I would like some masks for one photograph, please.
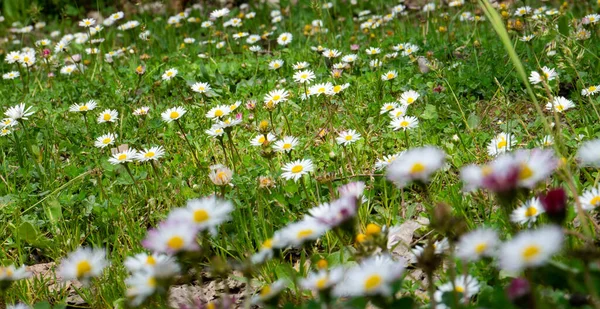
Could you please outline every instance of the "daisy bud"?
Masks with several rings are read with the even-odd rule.
[[[324,259],[320,259],[317,263],[317,268],[321,270],[327,269],[328,265],[328,262]]]
[[[357,243],[361,243],[365,241],[366,239],[366,235],[361,233],[357,235],[356,234],[355,241]]]
[[[48,58],[50,55],[51,51],[48,49],[44,49],[42,52],[42,54],[44,58]]]
[[[531,291],[529,282],[523,278],[515,278],[510,283],[506,290],[507,295],[511,302],[521,308],[531,308],[531,298],[527,296],[530,296]]]
[[[539,199],[544,208],[546,213],[551,221],[557,224],[562,224],[566,216],[566,207],[567,197],[565,192],[563,188],[556,188],[549,191],[544,195],[539,196]]]
[[[378,235],[381,231],[381,227],[376,224],[371,223],[367,225],[365,233],[368,236],[373,236]]]

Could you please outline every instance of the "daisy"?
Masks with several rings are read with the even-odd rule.
[[[259,293],[253,296],[251,302],[253,304],[258,304],[262,303],[267,302],[279,295],[281,291],[285,289],[286,285],[284,280],[281,279],[269,285],[265,286],[261,289]]]
[[[486,228],[480,228],[478,229],[462,235],[457,245],[456,256],[465,261],[476,261],[484,257],[493,257],[499,244],[498,233],[494,230]]]
[[[0,126],[1,126],[5,128],[17,126],[19,122],[11,118],[5,118],[1,120]]]
[[[420,97],[419,93],[413,90],[408,90],[402,94],[399,100],[401,104],[406,105],[410,105],[414,103]]]
[[[146,106],[133,110],[133,115],[138,116],[143,116],[148,114],[150,108]]]
[[[375,165],[375,169],[378,170],[382,170],[388,167],[401,153],[397,153],[399,154],[394,154],[385,156],[381,159],[378,159]]]
[[[9,118],[14,119],[12,120],[26,119],[34,113],[31,109],[32,107],[26,107],[24,103],[23,103],[16,105],[7,109],[4,114],[5,115]]]
[[[361,136],[359,133],[352,129],[349,130],[341,132],[336,139],[336,140],[338,144],[343,146],[347,146],[354,143],[359,140],[360,140]]]
[[[315,291],[322,291],[328,289],[332,287],[340,282],[344,275],[343,269],[338,267],[330,270],[320,270],[317,272],[311,272],[307,277],[300,280],[300,284],[303,289]]]
[[[0,267],[0,284],[5,285],[5,282],[8,282],[15,281],[23,279],[28,278],[32,275],[31,272],[27,271],[25,266],[22,266],[18,268],[13,265],[10,265],[5,267],[1,266]]]
[[[342,297],[345,296],[354,296],[377,295],[389,296],[392,292],[391,285],[400,279],[405,269],[405,264],[401,261],[395,261],[387,255],[380,255],[367,258],[358,265],[348,269],[344,277],[335,287],[333,291],[334,295]]]
[[[600,15],[598,14],[588,14],[590,15],[586,15],[583,19],[583,24],[594,24],[600,21]]]
[[[524,42],[528,42],[532,40],[535,36],[536,35],[531,34],[529,35],[525,35],[519,38],[520,41]]]
[[[450,307],[446,306],[443,301],[443,297],[445,293],[459,293],[461,302],[465,302],[479,292],[480,286],[479,282],[473,277],[469,275],[460,275],[455,278],[454,282],[448,282],[440,286],[436,292],[434,293],[434,297],[437,303],[436,309],[445,309]]]
[[[379,60],[378,59],[374,59],[369,62],[369,66],[372,68],[376,68],[381,67],[383,63]]]
[[[541,74],[536,71],[532,71],[530,75],[529,80],[532,84],[537,84],[543,82],[541,81],[545,81],[547,82],[555,79],[558,75],[555,71],[554,69],[551,69],[545,66],[542,69],[542,74]]]
[[[587,141],[582,144],[579,148],[577,152],[577,160],[581,166],[600,167],[600,139],[594,139],[596,140]]]
[[[514,13],[515,16],[523,16],[531,13],[532,9],[530,8],[532,7],[526,6],[518,8],[517,8]]]
[[[12,64],[18,62],[21,58],[21,53],[18,51],[10,51],[5,58],[5,60],[8,64]]]
[[[398,107],[389,112],[388,116],[389,115],[392,119],[397,119],[402,117],[406,115],[407,106],[406,105],[402,105]]]
[[[178,73],[178,70],[174,68],[172,68],[168,70],[162,75],[162,79],[165,81],[168,81],[175,77]]]
[[[586,88],[581,91],[581,95],[584,96],[588,96],[598,94],[596,93],[600,92],[600,85],[594,85]],[[18,73],[17,71],[16,73]]]
[[[175,121],[181,118],[187,111],[182,107],[177,106],[179,107],[173,107],[168,109],[162,113],[161,112],[161,117],[164,122],[169,123],[173,121]]]
[[[277,43],[280,45],[285,46],[292,42],[293,36],[291,33],[287,33],[287,32],[279,35],[279,36],[277,39]]]
[[[323,203],[310,209],[305,217],[305,220],[315,220],[332,228],[339,226],[355,217],[358,210],[359,204],[357,203],[357,199],[362,196],[364,189],[364,183],[360,182],[349,186],[346,190],[350,190],[350,186],[353,192],[344,192],[344,194],[340,194],[341,198],[329,203]]]
[[[313,82],[311,81],[315,79],[315,75],[313,71],[309,70],[302,70],[304,71],[300,71],[296,72],[293,76],[293,79],[298,83],[308,83]]]
[[[443,238],[443,239],[435,241],[432,245],[433,246],[433,250],[436,255],[440,255],[447,251],[449,248],[449,244],[447,238]],[[416,245],[415,248],[411,249],[411,253],[410,260],[411,263],[417,263],[425,250],[425,246]]]
[[[80,248],[71,253],[61,261],[58,271],[58,273],[64,281],[77,279],[85,284],[87,284],[91,278],[99,277],[104,269],[109,264],[106,259],[106,255],[103,249]]]
[[[9,79],[11,80],[19,77],[20,75],[20,73],[16,71],[13,71],[3,74],[3,79]]]
[[[247,43],[250,44],[254,44],[262,39],[261,38],[259,35],[250,35],[246,40]]]
[[[376,48],[370,47],[365,50],[365,52],[369,55],[376,55],[380,53],[381,53],[381,49],[380,48]]]
[[[283,171],[281,177],[287,180],[293,179],[296,182],[304,175],[309,173],[313,171],[314,169],[312,161],[309,159],[303,159],[301,160],[297,160],[290,163],[285,164],[282,169]]]
[[[380,114],[384,114],[389,112],[399,107],[398,103],[394,102],[390,102],[388,103],[384,103],[381,108],[380,110]]]
[[[342,57],[342,61],[346,63],[351,63],[355,62],[358,58],[359,57],[355,54],[349,54],[351,55],[346,55]]]
[[[253,52],[258,52],[262,50],[262,48],[261,47],[257,45],[252,45],[254,46],[250,46],[249,50]]]
[[[295,149],[295,148],[299,143],[299,142],[297,138],[292,136],[284,136],[283,139],[276,141],[274,145],[274,150],[278,152],[289,152]]]
[[[118,120],[118,113],[116,110],[106,109],[98,116],[97,121],[98,123],[115,122]]]
[[[425,147],[410,149],[403,153],[387,167],[387,178],[399,187],[403,187],[413,181],[428,182],[432,174],[444,165],[446,154],[441,150],[432,146],[425,146]]]
[[[228,8],[223,8],[212,11],[210,14],[210,18],[212,19],[216,19],[229,15],[230,11]]]
[[[112,133],[108,133],[96,138],[94,145],[95,147],[100,148],[104,148],[110,145],[113,145],[117,137],[117,135]]]
[[[289,246],[296,247],[301,246],[304,242],[318,239],[329,230],[329,226],[315,220],[308,220],[304,220],[292,223],[279,230],[275,233],[274,238],[280,239],[278,243],[277,243],[275,248],[284,248]]]
[[[79,26],[82,27],[88,28],[94,26],[96,22],[95,19],[91,18],[86,18],[88,19],[84,19],[79,22]]]
[[[158,287],[158,282],[152,270],[145,272],[135,272],[130,276],[125,279],[125,283],[127,287],[126,293],[126,297],[129,298],[129,304],[134,307],[142,304],[147,298],[155,293]]]
[[[109,18],[115,21],[122,19],[124,17],[124,13],[121,11],[111,14]]]
[[[222,186],[230,184],[233,176],[233,174],[232,170],[225,166],[220,164],[216,164],[211,166],[210,167],[209,179],[216,185],[218,186]]]
[[[6,136],[13,132],[7,127],[4,127],[0,129],[0,136]]]
[[[277,89],[270,91],[266,96],[265,94],[264,102],[266,103],[271,102],[276,105],[281,102],[283,102],[287,101],[289,94],[288,90],[282,89]]]
[[[530,227],[532,223],[536,222],[537,218],[540,214],[544,213],[544,209],[538,198],[532,198],[513,211],[511,215],[511,221],[516,223],[523,224],[528,224]]]
[[[274,70],[281,68],[284,62],[283,60],[278,59],[270,62],[268,66],[269,66],[269,69]]]
[[[252,146],[261,146],[266,145],[271,142],[275,141],[276,137],[273,134],[269,133],[267,134],[262,134],[258,135],[251,140],[250,142]]]
[[[197,199],[192,199],[187,201],[186,207],[178,208],[171,211],[168,218],[168,221],[188,223],[196,227],[197,230],[202,231],[207,230],[214,234],[216,233],[216,228],[221,224],[232,219],[230,214],[234,209],[233,204],[229,201],[220,199],[212,195],[210,196]]]
[[[235,101],[234,103],[229,106],[230,113],[231,112],[232,112],[236,110],[241,104],[243,102],[239,101]]]
[[[198,231],[195,225],[190,224],[185,221],[172,221],[168,220],[159,224],[158,228],[149,230],[146,237],[141,243],[144,247],[157,253],[176,254],[183,251],[195,251],[199,249],[196,239],[196,235]]]
[[[404,131],[412,129],[418,126],[418,122],[419,123],[417,118],[412,116],[402,116],[398,118],[394,118],[390,123],[390,127],[395,131],[403,129]]]
[[[496,156],[499,154],[504,153],[510,151],[512,147],[516,145],[517,141],[514,135],[501,132],[492,139],[489,143],[487,147],[488,153],[491,156]]]
[[[263,242],[259,251],[251,256],[251,262],[254,264],[261,264],[270,259],[273,257],[273,244],[277,244],[277,240],[273,238],[269,238],[271,239],[268,239]]]
[[[321,94],[326,95],[332,95],[333,93],[333,85],[329,82],[325,83],[323,83],[312,85],[314,86],[309,87],[308,91],[311,96],[314,95],[320,96]]]
[[[397,77],[397,72],[394,70],[390,71],[388,71],[388,72],[380,76],[382,81],[386,81],[391,80]]]
[[[297,62],[297,63],[293,65],[293,69],[296,70],[301,70],[306,68],[309,67],[309,63],[307,62]]]
[[[228,115],[230,112],[229,106],[225,105],[219,105],[209,110],[206,115],[207,118],[212,119],[220,118]]]
[[[404,49],[402,53],[403,56],[408,56],[413,54],[420,50],[421,49],[417,46],[413,44],[405,44]]]
[[[161,146],[154,146],[156,147],[146,148],[142,151],[139,151],[137,154],[136,160],[142,162],[150,161],[153,160],[157,160],[164,156],[165,152],[163,147]]]
[[[108,161],[112,164],[115,165],[128,162],[132,162],[133,160],[137,158],[137,151],[134,149],[128,149],[130,148],[114,153],[111,158],[110,157]]]
[[[71,106],[69,110],[72,112],[85,112],[90,111],[96,108],[97,104],[94,100],[90,100],[86,103],[78,104],[74,104]]]
[[[221,126],[217,125],[213,125],[210,129],[206,130],[205,133],[212,137],[214,137],[221,138],[222,137],[224,133],[224,129]]]
[[[554,144],[554,140],[552,136],[550,135],[545,135],[537,144],[541,147],[550,147]]]
[[[571,108],[575,107],[575,105],[572,101],[560,96],[559,97],[555,97],[553,101],[547,103],[546,106],[546,110],[553,110],[559,113],[561,113]]]
[[[514,154],[514,160],[519,167],[518,174],[518,186],[533,189],[537,183],[549,177],[558,166],[558,161],[551,149],[519,149]]]
[[[596,209],[600,204],[600,189],[598,188],[591,188],[591,189],[584,191],[580,197],[579,196],[579,201],[580,201],[584,210],[589,211]]]
[[[135,255],[127,257],[124,262],[124,266],[128,271],[133,273],[151,270],[156,270],[155,274],[160,278],[169,277],[178,273],[180,269],[174,258],[166,254],[160,253],[146,254],[148,253],[139,253]]]
[[[334,95],[339,93],[348,88],[351,85],[348,83],[344,83],[346,84],[337,85],[333,86],[332,91],[333,92],[329,95]]]
[[[528,230],[521,232],[501,246],[499,252],[499,265],[501,269],[513,273],[519,272],[524,269],[530,267],[536,267],[545,264],[552,256],[560,251],[564,237],[560,226],[549,225],[535,230]]]
[[[326,49],[322,51],[322,55],[325,57],[330,59],[338,57],[341,55],[341,54],[342,53],[335,49]]]

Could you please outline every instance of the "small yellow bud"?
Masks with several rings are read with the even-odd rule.
[[[366,234],[367,236],[371,236],[379,234],[381,231],[381,227],[376,224],[371,223],[367,225],[366,230]]]
[[[357,243],[361,243],[365,241],[366,239],[366,235],[361,233],[356,236],[355,240]]]
[[[327,269],[328,265],[328,262],[324,259],[320,259],[317,263],[317,268],[321,270]]]

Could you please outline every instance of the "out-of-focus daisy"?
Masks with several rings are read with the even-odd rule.
[[[260,292],[253,296],[251,300],[252,304],[258,304],[262,303],[269,302],[276,297],[284,290],[286,286],[285,282],[281,279],[271,284],[264,287],[260,291]]]
[[[255,137],[250,141],[251,145],[256,146],[262,146],[266,144],[266,143],[270,143],[274,141],[275,141],[276,137],[273,134],[269,133],[267,134],[260,134]]]
[[[297,62],[297,63],[293,65],[293,69],[296,70],[301,70],[306,68],[309,67],[309,63],[307,62]]]
[[[283,139],[276,141],[274,145],[274,150],[280,152],[289,152],[293,150],[297,146],[299,142],[297,138],[292,136],[284,136]]]
[[[117,152],[112,155],[112,157],[108,160],[111,164],[115,165],[128,162],[132,162],[133,160],[137,158],[137,150],[128,148]]]
[[[58,272],[62,279],[63,280],[74,280],[76,279],[85,283],[89,282],[90,278],[99,277],[104,269],[109,264],[106,259],[106,255],[103,249],[80,248],[70,254],[62,260],[59,267]]]
[[[395,131],[400,130],[404,130],[404,131],[412,129],[418,126],[418,122],[419,123],[417,118],[412,116],[403,116],[401,117],[392,119],[390,123],[390,127]]]
[[[525,42],[529,42],[535,38],[535,35],[531,34],[527,35],[525,35],[519,38],[520,41]]]
[[[6,283],[10,284],[10,282],[28,278],[32,275],[31,272],[27,271],[25,266],[18,267],[18,268],[13,265],[5,266],[0,266],[0,285],[6,286]]]
[[[178,106],[179,107],[173,107],[168,109],[162,113],[161,112],[161,117],[164,122],[171,123],[169,122],[175,121],[182,117],[187,111],[182,107]]]
[[[446,306],[443,301],[443,297],[444,293],[459,293],[460,297],[461,304],[478,293],[480,288],[479,282],[473,277],[469,275],[460,275],[455,278],[454,282],[448,282],[440,286],[436,292],[434,293],[434,297],[437,303],[436,309],[445,309],[450,307]]]
[[[523,224],[528,224],[530,227],[532,223],[536,222],[537,218],[540,214],[544,213],[544,209],[538,198],[532,198],[513,211],[511,215],[511,221],[516,223]]]
[[[270,62],[269,63],[269,69],[273,70],[277,70],[277,69],[281,68],[284,63],[284,61],[279,59],[275,60],[274,60]]]
[[[476,261],[483,257],[492,257],[495,253],[499,242],[498,233],[494,230],[486,228],[481,228],[462,235],[457,245],[456,256],[461,259],[467,261]]]
[[[215,164],[217,165],[210,166],[210,170],[209,177],[212,183],[218,186],[231,185],[231,181],[233,176],[233,171],[227,167],[223,165],[219,164]]]
[[[417,101],[417,100],[420,96],[419,93],[413,90],[408,90],[402,94],[399,100],[401,104],[406,105],[410,105]]]
[[[519,167],[518,172],[518,186],[528,188],[533,188],[537,183],[549,177],[558,165],[558,161],[551,149],[519,149],[514,154],[514,160]]]
[[[310,95],[315,95],[320,96],[321,94],[326,95],[330,95],[334,93],[333,90],[333,86],[334,85],[329,82],[325,83],[315,84],[308,89]]]
[[[84,19],[79,22],[79,26],[82,27],[88,28],[94,26],[96,22],[95,19],[91,18],[88,18]]]
[[[538,145],[542,147],[551,147],[554,143],[554,138],[550,135],[545,135],[538,143]]]
[[[587,141],[582,144],[579,148],[577,152],[577,159],[579,163],[583,166],[600,167],[600,139],[594,139],[596,140]]]
[[[364,260],[359,264],[349,269],[342,280],[335,287],[333,293],[337,296],[355,296],[378,295],[389,296],[392,292],[391,284],[399,280],[404,272],[405,264],[400,261],[395,261],[390,257],[386,255],[381,255],[368,258]]]
[[[172,69],[169,69],[163,73],[162,78],[164,81],[168,81],[175,77],[178,73],[178,70],[174,68],[170,68]]]
[[[96,138],[95,143],[95,147],[100,148],[104,148],[110,145],[114,144],[115,141],[117,136],[115,136],[117,135],[112,133],[109,133],[105,134]]]
[[[551,69],[545,66],[542,69],[542,74],[536,71],[532,71],[529,77],[529,81],[533,84],[537,84],[543,82],[541,81],[545,81],[547,82],[555,79],[558,75],[555,71],[554,69]]]
[[[125,283],[127,287],[126,294],[127,298],[129,298],[129,304],[134,307],[140,305],[150,296],[154,294],[158,287],[158,282],[152,270],[146,272],[135,272],[125,279]]]
[[[518,272],[526,268],[540,266],[546,263],[552,256],[560,251],[564,237],[560,226],[549,225],[535,230],[528,230],[521,232],[501,246],[498,254],[499,260],[498,262],[501,269],[511,272]]]
[[[515,16],[523,16],[531,13],[532,11],[531,7],[527,6],[523,6],[516,9],[514,13]]]
[[[6,136],[13,132],[7,127],[4,127],[0,129],[0,136]]]
[[[13,71],[3,74],[3,79],[11,80],[19,77],[20,75],[20,73],[16,71]]]
[[[398,154],[394,154],[385,156],[381,159],[378,159],[375,165],[375,169],[378,170],[382,170],[384,169],[392,163],[400,154],[399,152]]]
[[[353,191],[352,193],[344,191],[340,198],[329,203],[323,203],[308,210],[308,214],[305,218],[305,220],[315,220],[332,228],[336,227],[352,219],[356,214],[360,204],[356,201],[362,196],[364,189],[364,183],[360,182],[356,183],[353,183],[343,190]]]
[[[6,128],[13,127],[18,125],[18,121],[14,119],[10,118],[5,118],[0,122],[0,126]]]
[[[275,233],[274,238],[280,239],[276,248],[284,248],[290,246],[295,247],[299,247],[305,242],[315,240],[320,237],[329,230],[329,226],[315,220],[305,220],[307,219],[292,223],[279,230]]]
[[[343,131],[336,137],[336,139],[337,143],[344,146],[347,146],[354,143],[359,140],[362,137],[359,133],[352,129],[349,130]]]
[[[311,172],[314,170],[313,164],[310,159],[301,159],[303,160],[298,160],[285,164],[282,168],[283,172],[281,176],[282,177],[287,180],[292,179],[297,182],[302,176]]]
[[[137,161],[144,162],[153,160],[157,160],[164,156],[165,152],[163,147],[161,146],[155,146],[153,147],[144,149],[144,150],[138,152],[136,157]]]
[[[402,154],[387,167],[387,178],[398,186],[403,187],[413,181],[428,182],[432,174],[444,165],[446,154],[441,150],[432,146],[427,146],[423,147],[411,149]]]
[[[79,104],[72,104],[69,110],[72,112],[85,112],[90,111],[96,108],[97,104],[94,100],[89,100],[88,102]]]
[[[149,230],[146,237],[142,242],[143,247],[158,253],[175,254],[184,251],[195,251],[198,249],[198,245],[196,241],[197,227],[184,221],[178,220],[179,221],[167,220],[168,221],[161,222],[157,228]]]
[[[115,122],[118,120],[118,113],[116,110],[106,109],[98,116],[97,121],[98,123]]]
[[[188,200],[186,207],[172,210],[168,217],[168,221],[179,222],[186,222],[193,225],[200,231],[207,230],[214,234],[216,231],[216,227],[226,221],[230,220],[230,214],[234,209],[233,204],[229,201],[220,199],[214,196],[210,196],[197,199]]]
[[[435,241],[432,245],[434,253],[437,255],[441,255],[449,249],[449,244],[447,238],[443,238],[443,239]],[[411,249],[410,263],[417,263],[421,257],[421,256],[425,250],[425,246],[418,245]]]
[[[545,107],[546,107],[546,110],[553,110],[559,113],[561,113],[571,108],[575,107],[575,105],[572,101],[560,96],[559,97],[555,97],[553,101],[547,103]]]
[[[230,11],[228,8],[220,8],[222,9],[218,9],[211,12],[210,15],[211,19],[216,19],[229,15]]]
[[[397,119],[402,117],[406,115],[407,106],[405,105],[401,105],[391,111],[390,111],[388,115],[393,119]],[[417,122],[418,124],[418,121]]]
[[[310,273],[307,277],[300,280],[300,285],[305,289],[315,291],[322,291],[330,288],[340,282],[343,277],[344,273],[342,268],[334,268],[330,270],[322,270],[315,272]]]
[[[598,188],[591,188],[591,189],[584,191],[580,197],[579,196],[579,201],[580,201],[583,209],[587,211],[595,210],[599,205],[600,207],[600,189]]]
[[[146,106],[144,106],[139,108],[138,108],[133,111],[133,115],[138,116],[143,116],[148,114],[150,108]]]
[[[365,51],[366,54],[371,55],[376,55],[380,53],[381,53],[381,49],[380,48],[376,48],[370,47],[365,50]]]
[[[179,272],[179,267],[175,261],[175,258],[163,253],[155,253],[151,254],[145,253],[140,253],[130,256],[125,259],[124,264],[128,271],[132,272],[136,272],[145,271],[151,269],[157,269],[158,277],[166,277],[170,275],[173,275]]]
[[[327,49],[323,51],[322,54],[324,57],[332,59],[333,58],[339,57],[341,54],[342,53],[335,49]]]

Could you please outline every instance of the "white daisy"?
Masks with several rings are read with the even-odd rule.
[[[167,220],[168,221],[161,222],[158,228],[149,230],[146,237],[141,243],[144,247],[157,253],[175,254],[184,251],[195,251],[199,249],[196,239],[196,237],[198,230],[196,226],[188,223],[188,221],[177,220],[179,221]]]
[[[395,131],[400,130],[404,130],[404,131],[412,129],[418,126],[418,122],[419,123],[417,118],[412,116],[403,116],[401,117],[392,119],[390,123],[390,127]]]
[[[528,224],[530,227],[532,223],[536,222],[538,216],[545,212],[543,207],[538,198],[532,198],[514,210],[511,215],[511,221],[516,223],[523,224]]]
[[[293,150],[299,143],[298,139],[296,137],[290,136],[284,136],[283,139],[276,141],[274,145],[274,150],[280,152],[289,152]]]
[[[335,287],[333,291],[334,295],[339,296],[355,296],[378,295],[389,296],[392,292],[391,284],[399,280],[404,272],[405,266],[404,262],[400,261],[395,261],[387,255],[369,257],[364,260],[358,265],[348,269],[344,277]]]
[[[251,145],[254,146],[262,146],[272,142],[275,141],[276,137],[273,134],[269,133],[267,134],[260,134],[254,137],[250,142]]]
[[[70,254],[62,260],[59,267],[58,272],[62,280],[77,280],[81,281],[85,284],[92,278],[100,276],[105,267],[109,265],[108,261],[106,259],[106,255],[103,249],[80,248]]]
[[[172,68],[164,72],[161,78],[165,81],[168,81],[175,77],[178,73],[178,70],[174,68]]]
[[[542,74],[536,71],[532,71],[530,75],[529,80],[532,84],[537,84],[543,82],[541,81],[545,81],[547,82],[555,79],[558,75],[555,71],[554,69],[551,69],[545,66],[542,69]]]
[[[360,140],[361,137],[360,133],[359,133],[352,129],[344,131],[343,131],[339,133],[338,137],[336,137],[336,140],[338,144],[343,146],[347,146],[354,143],[359,140]]]
[[[134,149],[129,149],[129,148],[123,150],[119,152],[114,153],[111,158],[110,157],[108,161],[112,164],[115,165],[128,162],[132,162],[136,157],[137,159],[137,151]]]
[[[591,188],[591,189],[584,191],[580,197],[579,198],[580,203],[581,201],[582,207],[583,209],[587,211],[595,210],[599,205],[600,207],[600,189],[598,188]]]
[[[76,104],[71,105],[70,109],[68,109],[72,112],[85,112],[90,111],[96,108],[97,104],[94,100],[90,100],[86,103]]]
[[[498,262],[501,269],[513,273],[519,272],[524,269],[530,267],[536,267],[545,264],[552,256],[560,251],[564,237],[560,226],[549,225],[535,230],[526,230],[518,234],[510,240],[506,242],[501,246],[499,251]]]
[[[575,107],[575,105],[572,101],[560,96],[559,97],[555,97],[553,101],[547,103],[545,107],[546,107],[546,110],[555,110],[556,112],[561,113],[571,108]]]
[[[117,135],[112,133],[108,133],[98,137],[95,141],[94,146],[98,148],[104,148],[110,145],[113,145],[117,137]]]
[[[406,105],[410,105],[417,101],[417,100],[420,96],[419,93],[413,90],[408,90],[402,94],[399,100],[401,104]]]
[[[461,259],[467,261],[476,261],[484,257],[492,257],[496,252],[497,247],[499,243],[498,233],[494,230],[486,228],[480,228],[470,232],[461,236],[456,249],[456,256]]]
[[[285,164],[282,169],[283,171],[281,177],[287,180],[292,179],[297,182],[302,176],[311,172],[314,170],[313,164],[310,159],[303,159],[301,160],[297,160],[290,163]]]
[[[169,123],[173,121],[177,120],[183,116],[187,111],[183,107],[177,106],[179,107],[173,107],[168,109],[162,113],[161,112],[161,117],[164,122]]]
[[[329,230],[329,226],[315,220],[304,220],[292,223],[275,232],[274,238],[280,239],[274,248],[284,248],[289,246],[296,247],[301,246],[304,242],[318,239]]]
[[[233,205],[230,201],[219,199],[213,195],[211,196],[188,200],[185,208],[177,208],[171,211],[168,218],[169,221],[178,222],[185,222],[194,225],[199,231],[207,230],[214,234],[218,225],[230,220],[230,214],[234,209]]]
[[[443,166],[446,156],[445,152],[438,148],[431,146],[425,146],[425,147],[410,149],[403,153],[387,167],[387,178],[399,187],[403,187],[413,181],[428,182],[432,174]]]
[[[583,166],[600,167],[600,139],[594,139],[596,140],[587,141],[582,144],[579,148],[577,152],[577,159],[579,163]]]
[[[156,147],[147,148],[142,151],[138,151],[136,158],[137,161],[144,162],[153,160],[157,160],[164,156],[165,152],[163,147],[161,146],[154,146]]]
[[[97,121],[98,123],[115,122],[118,120],[118,112],[115,110],[107,109],[100,113],[97,119]]]

